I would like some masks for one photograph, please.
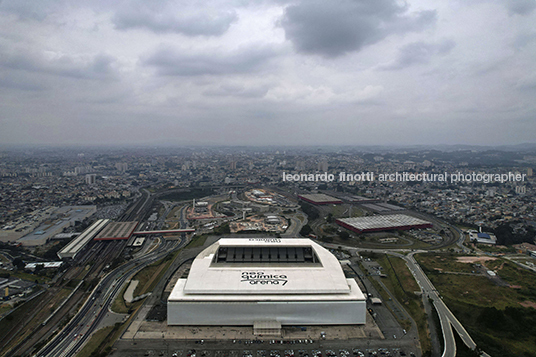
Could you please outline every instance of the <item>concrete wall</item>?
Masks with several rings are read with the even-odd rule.
[[[329,325],[366,324],[366,301],[336,301],[306,302],[300,301],[292,302],[188,302],[168,301],[168,325],[252,325],[256,321],[265,321],[274,320],[278,321],[283,325]]]

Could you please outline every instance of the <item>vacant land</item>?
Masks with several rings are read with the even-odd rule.
[[[421,347],[423,354],[431,350],[430,333],[426,315],[421,297],[414,293],[421,291],[413,276],[407,267],[403,259],[394,257],[384,256],[377,261],[382,265],[384,273],[388,275],[383,281],[387,288],[394,294],[397,299],[411,316],[417,325]]]
[[[95,356],[94,351],[98,351],[98,349],[109,334],[113,331],[114,327],[110,326],[99,330],[95,332],[78,355],[80,357],[86,357]]]
[[[491,260],[495,260],[498,258],[483,256],[461,256],[456,258],[457,261],[463,263],[478,263],[487,261]]]
[[[161,279],[173,261],[178,256],[178,251],[173,253],[169,254],[164,258],[146,267],[138,272],[132,279],[139,282],[134,291],[133,296],[135,298],[148,292],[151,292]],[[128,303],[124,301],[124,293],[128,287],[128,284],[126,284],[113,302],[111,307],[112,311],[119,313],[126,313],[137,308],[142,305],[142,299],[133,303]]]
[[[187,248],[193,248],[200,247],[204,245],[207,238],[207,236],[205,235],[201,235],[197,236],[196,234],[190,242],[186,247]]]
[[[477,344],[490,355],[536,356],[536,309],[529,306],[536,302],[536,274],[521,268],[506,260],[502,259],[490,260],[478,263],[491,270],[496,271],[498,276],[510,285],[504,286],[496,283],[496,280],[486,275],[447,274],[444,272],[472,272],[477,268],[471,263],[462,263],[458,261],[459,256],[448,254],[433,254],[419,255],[415,256],[430,279],[441,294],[447,305],[466,328]]]
[[[0,275],[3,276],[7,277],[9,276],[13,278],[18,278],[24,280],[41,284],[43,283],[47,283],[51,280],[49,277],[45,276],[36,275],[24,272],[25,271],[12,271],[4,269],[0,269]]]

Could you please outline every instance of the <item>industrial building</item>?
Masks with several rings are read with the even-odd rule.
[[[57,253],[57,254],[60,259],[69,258],[74,259],[79,252],[107,225],[109,221],[108,219],[100,219],[87,228],[83,233],[73,240]]]
[[[50,241],[54,236],[62,232],[64,228],[75,225],[77,221],[80,222],[93,215],[96,211],[96,206],[64,206],[59,208],[51,208],[48,215],[44,215],[39,218],[36,217],[36,221],[26,225],[34,227],[33,231],[18,239],[17,242],[25,246],[34,246],[43,245]]]
[[[381,201],[379,199],[371,198],[355,195],[346,195],[342,197],[341,198],[348,202],[353,203],[360,204],[373,203]]]
[[[343,218],[336,220],[336,223],[343,227],[358,233],[361,233],[390,230],[407,230],[417,228],[432,228],[432,223],[424,220],[407,215],[399,214],[395,214],[393,215],[381,215],[365,217]]]
[[[298,195],[298,198],[302,200],[316,205],[337,204],[342,204],[343,202],[342,200],[320,193],[316,193],[318,194],[308,194]]]
[[[469,230],[468,232],[470,240],[470,242],[481,244],[490,244],[495,245],[497,241],[497,240],[496,236],[492,233],[480,232],[475,231],[477,230]]]
[[[60,268],[63,264],[62,260],[57,262],[38,262],[28,263],[25,265],[25,269],[29,270],[33,270],[37,268],[37,266],[42,266],[42,268],[47,269],[56,269]]]
[[[178,280],[168,299],[168,325],[254,325],[255,331],[280,329],[281,325],[329,325],[366,324],[366,299],[354,279],[346,279],[339,262],[333,254],[310,239],[292,238],[281,239],[275,238],[222,238],[199,254],[193,262],[187,278]]]

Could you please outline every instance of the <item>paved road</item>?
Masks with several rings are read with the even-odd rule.
[[[456,346],[454,341],[453,326],[461,338],[465,345],[471,349],[476,349],[476,344],[463,326],[448,308],[431,282],[415,260],[414,255],[420,252],[415,251],[409,254],[405,259],[407,264],[420,286],[423,293],[430,297],[433,301],[434,306],[438,312],[444,337],[445,345],[445,349],[442,356],[444,357],[456,355]],[[490,356],[484,352],[483,356]]]
[[[462,325],[448,308],[439,295],[437,291],[431,282],[415,260],[414,255],[418,253],[424,253],[427,251],[417,251],[409,253],[407,256],[393,251],[377,249],[366,249],[353,247],[343,246],[343,249],[351,251],[372,251],[378,253],[388,254],[396,256],[405,260],[408,267],[412,273],[420,287],[424,297],[433,299],[433,303],[438,313],[443,333],[444,341],[444,349],[442,357],[456,357],[456,345],[452,326],[457,332],[465,345],[472,349],[476,349],[476,344]],[[327,244],[322,245],[331,248],[336,248],[341,245]],[[482,354],[489,357],[486,353]]]
[[[78,350],[80,350],[90,336],[96,329],[100,322],[106,315],[116,295],[121,289],[124,283],[137,272],[152,263],[162,258],[169,253],[182,247],[184,243],[183,241],[167,241],[159,246],[159,248],[148,254],[140,258],[128,262],[107,275],[97,286],[86,302],[80,310],[59,334],[39,352],[36,356],[56,356],[54,357],[74,356]]]

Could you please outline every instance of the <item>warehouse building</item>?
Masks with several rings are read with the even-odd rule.
[[[432,223],[424,220],[407,215],[399,214],[395,214],[393,215],[381,215],[365,217],[344,218],[336,220],[336,223],[343,227],[358,233],[363,233],[390,230],[407,230],[417,228],[432,228]]]
[[[497,241],[497,240],[496,236],[492,233],[480,232],[475,231],[477,230],[469,230],[468,233],[470,238],[470,242],[480,244],[488,244],[495,245]]]
[[[347,279],[337,258],[327,250],[309,239],[247,238],[238,239],[222,238],[199,254],[193,262],[187,278],[178,280],[168,299],[168,325],[252,325],[255,331],[277,330],[282,325],[329,325],[366,324],[366,299],[354,279]]]

